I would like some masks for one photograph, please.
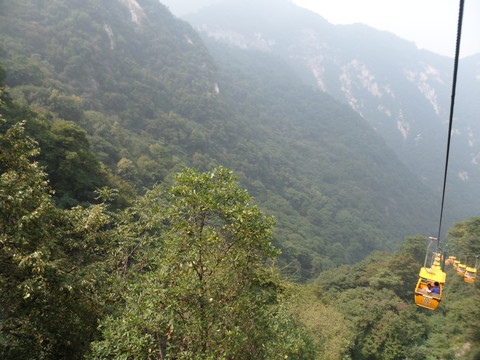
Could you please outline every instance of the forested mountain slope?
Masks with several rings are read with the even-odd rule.
[[[253,195],[267,207],[279,219],[279,229],[286,241],[281,245],[290,249],[286,254],[297,253],[300,259],[311,258],[311,251],[316,250],[327,254],[335,263],[346,256],[349,262],[357,262],[357,253],[380,248],[390,242],[389,238],[403,237],[402,232],[416,222],[418,230],[433,224],[435,211],[433,197],[416,199],[430,193],[399,160],[369,125],[350,109],[335,102],[327,95],[319,91],[314,91],[298,82],[294,74],[282,61],[261,53],[237,50],[209,42],[213,53],[219,64],[219,87],[231,109],[236,109],[237,118],[249,128],[248,154],[243,147],[238,147],[234,154],[243,165],[242,169],[249,169],[250,181],[257,181],[249,186]],[[295,242],[297,229],[305,235],[306,241],[302,241],[300,248]],[[419,204],[414,216],[408,209],[413,203]],[[391,229],[389,234],[376,231],[383,228]],[[290,224],[284,230],[280,224]],[[252,168],[252,163],[258,164],[257,168]]]
[[[442,302],[435,312],[414,305],[413,292],[429,239],[419,235],[403,239],[403,234],[430,233],[437,226],[432,194],[414,177],[368,123],[353,110],[304,85],[285,61],[269,54],[231,48],[209,41],[204,44],[188,25],[173,18],[156,0],[62,1],[0,1],[0,359],[80,359],[306,359],[472,360],[480,357],[479,281],[469,285],[449,267]],[[480,217],[458,222],[449,235],[449,251],[471,262],[480,249]],[[279,271],[287,270],[308,283],[300,284],[285,279]],[[396,252],[369,251],[401,245]]]
[[[62,184],[56,195],[65,207],[82,201],[90,201],[94,196],[80,198],[78,189],[67,189],[75,183],[62,178],[57,161],[67,164],[81,155],[73,149],[66,148],[56,156],[49,156],[53,137],[60,147],[65,136],[71,144],[84,144],[83,136],[88,141],[101,169],[103,182],[120,188],[125,203],[154,184],[169,181],[171,173],[186,165],[205,170],[221,165],[232,169],[266,212],[278,217],[274,241],[284,251],[280,261],[303,280],[337,264],[356,262],[374,250],[392,248],[407,235],[434,232],[437,210],[435,196],[404,166],[370,125],[353,111],[325,94],[305,86],[285,62],[267,54],[230,49],[211,42],[208,49],[189,25],[176,19],[158,1],[60,1],[24,0],[0,3],[0,55],[7,72],[7,88],[18,108],[11,120],[21,118],[29,105],[37,118],[27,130],[39,139],[52,182]],[[93,191],[100,184],[80,181],[82,194]]]
[[[312,84],[348,105],[369,122],[409,168],[417,174],[427,185],[436,190],[441,189],[449,117],[454,48],[450,58],[419,49],[412,43],[387,32],[382,32],[361,24],[347,25],[332,25],[320,16],[297,6],[287,0],[277,1],[252,1],[224,0],[184,17],[198,30],[210,37],[243,49],[255,49],[281,57],[293,67],[306,83]],[[480,54],[460,60],[454,119],[448,195],[446,199],[448,213],[456,220],[479,215],[480,171],[477,159],[480,149],[478,141],[479,135]],[[456,208],[455,203],[463,204]]]

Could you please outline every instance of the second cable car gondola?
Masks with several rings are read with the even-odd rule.
[[[445,262],[446,265],[452,265],[456,259],[456,257],[454,256],[449,256],[447,260]]]
[[[474,283],[475,281],[477,269],[476,268],[466,267],[466,270],[464,276],[464,281],[468,283]]]
[[[475,255],[476,260],[475,261],[475,267],[468,267],[467,265],[464,276],[464,281],[468,283],[473,283],[475,282],[477,270],[478,260],[479,255]]]

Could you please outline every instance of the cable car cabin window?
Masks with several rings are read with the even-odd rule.
[[[435,286],[435,283],[426,279],[421,279],[421,280],[416,291],[422,293],[435,298],[441,298],[442,289],[442,285],[438,283]]]

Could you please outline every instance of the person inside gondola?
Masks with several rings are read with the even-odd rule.
[[[438,295],[440,295],[440,287],[438,282],[435,282],[434,285],[435,286],[431,288],[431,293]]]
[[[432,294],[434,296],[439,296],[440,294],[440,290],[439,283],[437,282],[435,282],[433,288],[431,284],[432,283],[428,283],[427,285],[427,289],[425,289],[428,294]]]

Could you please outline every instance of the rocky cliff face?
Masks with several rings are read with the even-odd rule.
[[[121,3],[125,5],[129,9],[131,16],[131,20],[136,23],[140,24],[142,19],[146,17],[145,13],[141,6],[140,6],[136,0],[120,0]]]

